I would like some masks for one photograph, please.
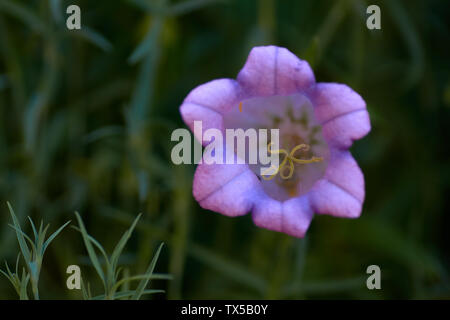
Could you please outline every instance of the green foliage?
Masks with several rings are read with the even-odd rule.
[[[87,287],[82,279],[82,294],[84,299],[91,299],[95,300],[104,299],[109,300],[130,298],[134,300],[138,300],[145,294],[164,293],[164,290],[153,290],[145,289],[151,279],[172,279],[170,275],[153,273],[163,245],[163,242],[159,246],[156,253],[144,274],[135,276],[127,276],[120,278],[121,270],[118,266],[120,257],[122,252],[138,222],[140,215],[134,220],[132,225],[123,235],[114,249],[110,257],[108,257],[104,249],[100,243],[87,233],[86,229],[80,216],[77,212],[75,213],[80,229],[76,228],[81,234],[93,266],[94,266],[103,284],[105,293],[98,296],[92,296],[89,281]],[[11,271],[6,261],[5,263],[6,271],[0,270],[1,273],[10,281],[21,300],[28,300],[28,283],[31,282],[34,299],[39,300],[39,290],[38,286],[42,263],[45,252],[49,245],[56,237],[71,221],[67,222],[46,239],[46,234],[49,224],[44,229],[42,221],[38,231],[33,221],[29,218],[30,223],[34,236],[34,242],[28,235],[22,231],[18,220],[9,202],[8,205],[13,222],[11,226],[15,231],[21,252],[17,257],[15,269],[15,273]],[[140,280],[139,284],[135,290],[120,290],[130,282]],[[104,258],[106,272],[103,271],[99,257],[95,251],[94,247],[100,251]],[[22,254],[26,267],[22,271],[22,276],[19,276],[19,261]]]
[[[39,299],[39,290],[38,286],[42,263],[45,252],[49,245],[55,238],[71,221],[67,222],[46,239],[46,235],[49,225],[47,225],[44,229],[42,220],[38,231],[33,221],[30,217],[29,221],[33,231],[34,241],[25,233],[21,229],[20,224],[10,204],[8,202],[8,207],[13,221],[13,225],[9,225],[15,230],[16,235],[26,268],[27,272],[26,273],[25,268],[22,272],[22,277],[19,278],[18,267],[20,257],[20,253],[17,258],[15,273],[12,274],[6,262],[7,274],[3,270],[2,272],[10,281],[21,299],[28,299],[27,292],[27,285],[30,280],[34,299]]]
[[[139,300],[143,294],[162,293],[166,291],[162,290],[145,290],[150,279],[171,279],[170,275],[161,274],[157,275],[152,274],[164,243],[161,243],[146,272],[142,275],[119,278],[121,271],[119,267],[119,259],[123,250],[138,222],[140,215],[135,219],[132,225],[123,235],[115,247],[111,256],[107,255],[105,250],[98,241],[88,234],[81,218],[77,211],[76,216],[79,226],[79,231],[83,238],[84,243],[90,259],[103,285],[105,293],[103,295],[92,297],[89,288],[87,291],[83,280],[83,297],[89,299],[104,299],[108,300],[126,298],[130,297],[134,300]],[[133,291],[126,290],[124,291],[117,291],[128,282],[140,280],[137,289]],[[104,272],[99,258],[95,250],[97,248],[103,256],[106,270]],[[88,282],[87,288],[91,287]]]
[[[7,263],[8,262],[5,262],[6,272],[2,270],[0,270],[0,274],[1,272],[11,283],[14,287],[21,301],[22,300],[28,300],[27,288],[29,282],[30,276],[25,270],[25,268],[22,269],[22,276],[19,276],[18,266],[19,264],[20,255],[19,253],[16,262],[15,272],[13,273],[10,269]]]
[[[168,298],[251,298],[375,298],[450,298],[448,216],[449,207],[450,173],[448,152],[450,99],[449,29],[447,21],[449,1],[281,0],[180,0],[64,1],[0,0],[0,201],[14,204],[12,234],[8,215],[0,215],[0,260],[17,261],[15,268],[6,264],[0,284],[0,299],[43,297],[65,299],[94,299],[155,298],[147,284],[166,290]],[[350,149],[365,175],[366,197],[361,217],[356,221],[316,215],[305,239],[300,240],[254,227],[250,217],[232,219],[201,209],[192,197],[192,178],[196,166],[174,166],[170,159],[172,129],[184,126],[178,108],[188,93],[196,86],[216,78],[235,78],[252,46],[269,44],[284,46],[303,59],[309,60],[318,81],[347,83],[367,101],[373,131]],[[83,212],[84,222],[77,214],[78,232],[65,232],[45,238],[47,228],[33,224],[25,231],[26,216],[63,226],[75,211]],[[63,284],[67,265],[84,263],[82,292],[68,290]],[[76,31],[65,29],[66,7],[75,2],[82,10],[82,30]],[[367,265],[379,264],[382,271],[382,290],[368,291],[365,285]],[[382,30],[367,30],[365,10],[370,3],[381,6]],[[166,244],[167,255],[154,253],[162,241]],[[161,275],[153,272],[158,258],[158,269],[167,271]],[[139,238],[129,239],[134,228],[139,231]],[[46,249],[45,267],[40,266]],[[133,212],[142,212],[138,222]],[[123,227],[129,229],[118,239]]]

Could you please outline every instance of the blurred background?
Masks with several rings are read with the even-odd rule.
[[[120,0],[111,1],[0,0],[0,269],[5,261],[13,266],[19,250],[6,202],[10,201],[25,231],[31,232],[26,216],[49,223],[51,233],[68,220],[76,225],[74,211],[80,212],[88,230],[109,253],[139,212],[143,215],[119,263],[134,274],[144,272],[158,245],[165,243],[155,271],[172,274],[174,279],[153,281],[150,287],[167,290],[165,294],[149,296],[154,299],[419,299],[450,299],[450,200],[449,122],[450,108],[450,2],[443,0],[416,1],[312,0]],[[368,136],[354,144],[351,151],[364,172],[366,184],[366,199],[361,217],[355,220],[315,216],[305,239],[299,239],[254,227],[250,216],[230,218],[201,209],[192,197],[192,182],[195,165],[174,166],[170,159],[172,129],[183,127],[178,108],[189,91],[198,85],[217,78],[235,78],[253,46],[267,44],[283,46],[311,64],[318,81],[346,83],[366,99],[373,129]],[[67,265],[80,264],[83,278],[91,283],[92,291],[101,291],[101,285],[89,260],[80,233],[67,227],[51,244],[44,258],[39,286],[42,299],[81,299],[80,291],[66,289]],[[81,7],[82,30],[68,30],[66,9],[71,3]],[[368,290],[366,268],[372,264],[379,265],[382,273],[381,290]],[[368,30],[366,9],[372,3],[381,7],[381,30]],[[17,294],[5,277],[0,276],[0,299],[17,299]]]

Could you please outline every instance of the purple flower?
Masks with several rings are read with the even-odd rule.
[[[370,122],[365,103],[361,96],[346,85],[334,83],[316,83],[313,72],[307,62],[299,59],[287,49],[274,46],[253,48],[245,65],[236,79],[220,79],[211,81],[196,88],[186,97],[180,109],[184,121],[193,132],[194,121],[202,121],[203,129],[215,128],[223,131],[228,128],[280,128],[280,147],[289,151],[299,144],[307,144],[311,148],[300,152],[301,158],[322,157],[324,161],[307,164],[295,164],[295,174],[287,180],[277,176],[272,180],[261,179],[258,168],[247,164],[198,164],[193,183],[193,195],[201,207],[229,216],[241,216],[251,211],[254,223],[260,227],[288,234],[297,237],[304,237],[314,213],[355,219],[360,216],[365,195],[364,178],[362,172],[348,150],[354,141],[363,137],[371,130]],[[203,137],[195,137],[201,142]]]

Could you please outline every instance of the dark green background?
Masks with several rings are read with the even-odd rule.
[[[404,298],[450,298],[449,263],[450,189],[449,120],[450,106],[449,1],[276,0],[184,1],[133,0],[95,1],[0,0],[0,259],[13,264],[19,250],[5,201],[10,201],[27,231],[26,216],[51,223],[51,232],[68,220],[75,221],[74,210],[81,212],[89,231],[110,251],[137,214],[142,211],[143,216],[121,262],[134,273],[143,273],[160,241],[166,242],[155,271],[172,273],[174,280],[152,282],[152,288],[166,288],[166,293],[152,298],[297,298],[368,298],[381,299]],[[178,108],[191,89],[213,79],[225,77],[235,78],[252,47],[265,44],[284,46],[312,65],[317,81],[347,83],[366,100],[373,128],[368,136],[354,144],[351,151],[364,172],[366,184],[366,199],[361,217],[356,221],[316,215],[305,239],[297,239],[254,227],[250,216],[232,219],[201,209],[192,197],[192,180],[195,166],[174,166],[170,159],[172,129],[183,127]],[[81,298],[80,292],[66,290],[66,266],[77,263],[96,292],[99,284],[78,232],[68,227],[50,245],[44,260],[40,284],[41,298]],[[82,12],[82,31],[67,31],[65,8],[72,3],[79,4]],[[368,290],[365,285],[367,265],[378,264],[382,271],[382,290]],[[377,3],[381,8],[382,30],[366,29],[366,6]],[[0,276],[0,299],[17,298],[6,278]]]

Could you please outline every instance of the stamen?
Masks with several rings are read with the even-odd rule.
[[[268,152],[271,154],[286,154],[282,162],[278,168],[272,165],[266,172],[268,174],[269,170],[276,169],[275,173],[266,178],[267,174],[263,174],[262,177],[265,180],[271,180],[276,176],[279,171],[280,173],[280,177],[285,180],[289,179],[293,176],[295,168],[294,166],[294,162],[300,164],[306,164],[319,162],[323,161],[323,157],[313,157],[310,159],[298,159],[294,157],[295,152],[302,149],[306,151],[310,150],[310,146],[305,144],[301,144],[294,147],[289,154],[285,149],[272,150],[272,146],[273,142],[268,143]],[[289,162],[289,170],[287,175],[284,174],[285,170],[286,162]]]

